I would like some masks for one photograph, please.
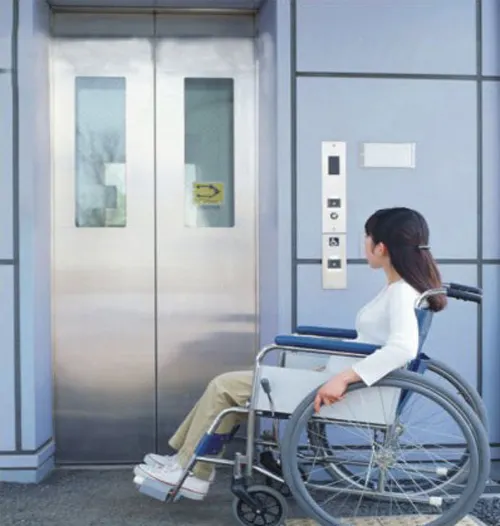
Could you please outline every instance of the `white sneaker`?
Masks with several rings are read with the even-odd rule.
[[[144,465],[137,466],[134,470],[136,477],[148,477],[171,487],[175,487],[178,483],[184,471],[183,469],[177,466],[161,468],[154,467],[142,464]],[[201,479],[189,474],[179,492],[179,495],[194,500],[202,500],[207,495],[211,482]]]
[[[144,484],[145,479],[144,477],[139,475],[135,475],[134,478],[133,482],[137,487],[142,486],[143,482]]]
[[[178,462],[178,458],[177,455],[169,456],[164,456],[153,454],[152,453],[145,456],[143,460],[143,463],[148,466],[156,468],[176,469],[180,469],[182,468]],[[213,469],[208,480],[211,484],[215,479],[215,469]],[[135,468],[134,471],[135,474]]]
[[[177,455],[169,456],[164,456],[151,453],[145,456],[143,460],[143,464],[150,466],[163,468],[172,465],[177,465]]]

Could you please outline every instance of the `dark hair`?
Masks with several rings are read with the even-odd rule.
[[[392,265],[400,277],[420,293],[433,288],[438,288],[442,285],[440,273],[428,246],[429,240],[429,230],[426,220],[419,212],[405,207],[396,207],[378,210],[365,222],[365,233],[372,238],[374,244],[383,243],[387,249]],[[448,304],[445,294],[428,297],[429,308],[435,312],[442,310]]]

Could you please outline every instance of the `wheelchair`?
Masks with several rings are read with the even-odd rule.
[[[403,369],[391,373],[369,388],[361,382],[349,386],[344,399],[315,413],[314,401],[318,388],[336,373],[344,370],[380,347],[354,341],[356,334],[354,330],[304,326],[298,327],[294,334],[277,336],[274,343],[262,349],[256,357],[252,396],[246,406],[229,408],[220,413],[198,445],[177,486],[171,488],[151,479],[145,479],[137,486],[140,492],[163,501],[177,501],[182,484],[198,461],[232,468],[233,511],[237,523],[246,526],[282,526],[287,520],[290,496],[298,506],[300,514],[325,526],[372,524],[368,518],[377,518],[380,525],[393,516],[405,516],[406,523],[433,526],[454,525],[471,511],[483,493],[489,477],[490,457],[486,412],[479,394],[451,368],[422,352],[434,316],[425,302],[431,295],[444,294],[451,298],[480,303],[483,291],[474,287],[450,283],[420,294],[415,306],[419,327],[419,347],[417,357]],[[220,422],[231,412],[247,416],[246,443],[243,453],[237,452],[232,460],[222,457],[224,446],[234,438],[237,428],[227,435],[215,434]],[[328,369],[304,367],[303,362],[293,360],[299,356],[328,359]],[[270,421],[271,429],[257,437],[257,423]]]

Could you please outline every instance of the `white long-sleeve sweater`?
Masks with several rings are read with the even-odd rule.
[[[378,350],[357,362],[353,368],[366,385],[370,386],[392,371],[404,366],[417,355],[419,342],[418,323],[415,311],[415,301],[419,295],[417,291],[402,279],[384,287],[379,294],[359,311],[356,320],[356,328],[358,335],[355,341],[383,346]]]

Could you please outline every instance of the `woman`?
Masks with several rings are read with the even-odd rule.
[[[331,404],[341,399],[350,383],[361,381],[370,386],[391,372],[404,366],[416,356],[419,341],[418,324],[415,313],[415,300],[423,291],[441,286],[440,274],[429,249],[429,231],[427,223],[420,213],[403,207],[378,210],[365,223],[365,251],[369,266],[374,269],[383,269],[388,282],[375,298],[360,310],[356,318],[357,341],[379,345],[380,349],[359,361],[351,368],[333,377],[319,389],[315,401],[315,408],[318,412],[322,404]],[[168,444],[179,453],[173,456],[146,455],[144,464],[135,468],[135,476],[152,478],[169,486],[175,486],[201,438],[219,413],[225,408],[244,405],[251,395],[253,371],[241,371],[223,374],[211,381],[203,395]],[[191,475],[186,479],[180,492],[182,496],[197,500],[204,498],[214,477],[213,467],[205,463],[197,463]],[[446,307],[446,296],[440,295],[429,298],[429,308],[436,312]],[[216,431],[222,434],[230,432],[237,422],[237,416],[227,416]]]

